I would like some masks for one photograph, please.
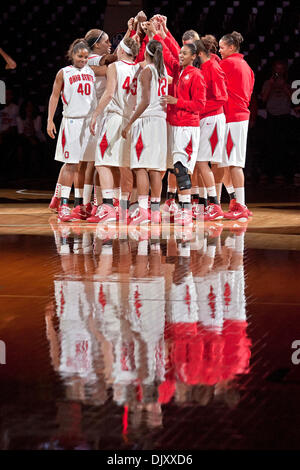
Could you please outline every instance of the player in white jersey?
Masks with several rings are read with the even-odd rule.
[[[78,163],[83,160],[88,160],[89,156],[85,154],[86,146],[89,136],[89,120],[96,103],[95,88],[94,89],[95,74],[91,68],[87,65],[89,50],[88,45],[85,40],[77,39],[72,44],[69,49],[68,56],[73,64],[64,68],[59,71],[54,82],[53,89],[49,102],[47,131],[49,136],[54,139],[55,138],[56,130],[53,119],[60,95],[63,102],[63,117],[60,128],[56,150],[55,159],[66,164],[61,181],[61,204],[59,208],[59,219],[64,222],[73,220],[71,208],[69,206],[69,197],[74,180],[74,176],[78,169]]]
[[[89,45],[90,51],[88,58],[88,64],[94,71],[96,75],[95,87],[97,100],[99,100],[105,90],[106,82],[106,76],[107,64],[112,61],[116,60],[116,56],[110,54],[111,46],[108,35],[103,31],[97,29],[93,29],[86,34],[85,39]],[[74,179],[75,198],[81,198],[78,216],[79,220],[84,220],[91,215],[91,204],[89,205],[93,188],[94,181],[94,158],[96,147],[96,138],[90,135],[86,149],[86,155],[90,153],[91,161],[85,161],[80,163],[79,170]],[[58,209],[60,202],[61,181],[65,168],[64,164],[60,171],[54,194],[48,208],[56,210]],[[99,187],[99,181],[95,185]]]
[[[95,157],[97,142],[97,137],[91,134],[89,140],[87,148],[87,152],[90,152],[93,157],[93,161],[88,163],[83,162],[80,166],[80,170],[84,173],[83,204],[86,218],[88,218],[96,213],[97,207],[100,203],[101,197],[99,177],[97,171],[95,171]],[[88,60],[88,64],[92,67],[101,67],[107,69],[107,65],[117,60],[117,56],[114,54],[110,54],[111,50],[111,43],[108,35],[103,30],[93,29],[86,33],[85,38],[91,50]],[[96,76],[95,86],[97,102],[100,100],[105,90],[107,81],[106,74],[102,76]],[[94,201],[98,203],[93,205],[91,203],[94,184],[95,182],[94,195]],[[115,186],[119,187],[119,180]]]
[[[166,108],[160,101],[160,97],[167,94],[168,81],[163,59],[163,47],[160,42],[152,40],[146,45],[145,55],[146,65],[139,77],[137,91],[137,108],[122,133],[125,140],[132,125],[131,138],[131,150],[130,165],[135,171],[137,183],[139,206],[131,217],[131,226],[149,223],[148,206],[148,195],[151,182],[151,221],[158,224],[161,220],[160,211],[160,201],[162,186],[162,174],[166,169],[167,143]]]
[[[99,207],[95,217],[87,219],[90,222],[116,222],[116,212],[113,206],[113,189],[114,185],[113,172],[120,169],[122,191],[127,192],[122,182],[132,181],[130,169],[130,143],[122,138],[121,133],[122,128],[126,125],[136,102],[137,77],[140,70],[140,65],[133,62],[138,52],[138,47],[135,41],[129,37],[121,41],[117,51],[118,61],[109,65],[107,72],[107,85],[104,93],[101,98],[97,108],[93,114],[90,126],[91,132],[94,136],[96,133],[96,123],[99,115],[105,112],[101,124],[96,153],[95,165],[99,174],[102,191],[103,204]]]

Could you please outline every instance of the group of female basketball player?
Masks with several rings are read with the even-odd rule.
[[[93,223],[113,223],[117,221],[132,225],[138,225],[161,222],[161,217],[169,217],[176,225],[193,226],[193,220],[202,217],[208,222],[224,218],[244,222],[252,215],[245,205],[244,174],[249,116],[249,105],[254,84],[254,73],[239,52],[243,38],[237,31],[223,36],[218,43],[213,35],[201,37],[192,29],[183,34],[181,48],[168,29],[166,17],[155,15],[149,22],[141,11],[137,16],[128,20],[128,31],[112,55],[108,34],[98,29],[90,30],[83,39],[74,40],[67,54],[71,64],[57,73],[50,98],[47,131],[50,137],[55,138],[56,130],[53,119],[60,96],[63,103],[63,117],[58,136],[55,159],[64,163],[60,171],[54,195],[49,207],[58,211],[58,219],[63,222],[83,220]],[[223,213],[220,203],[223,182],[230,197],[229,211]],[[168,169],[168,195],[164,206],[160,209],[163,176]],[[70,208],[69,199],[74,184],[74,207]],[[136,202],[134,210],[130,210],[130,202]],[[179,205],[175,202],[177,192]]]

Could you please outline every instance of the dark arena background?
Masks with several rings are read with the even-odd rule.
[[[300,217],[300,84],[300,1],[269,0],[91,1],[13,1],[0,3],[0,47],[16,64],[7,70],[5,57],[0,56],[0,251],[0,450],[7,450],[150,450],[176,451],[217,450],[299,450],[300,332]],[[246,224],[225,220],[208,223],[201,221],[187,229],[166,223],[130,231],[126,225],[104,226],[81,222],[61,223],[49,208],[61,164],[54,160],[56,141],[47,136],[48,103],[57,71],[68,64],[65,57],[70,43],[95,27],[108,33],[114,49],[127,30],[127,20],[143,9],[149,19],[156,14],[167,15],[167,26],[180,45],[182,34],[192,28],[201,35],[212,34],[218,39],[235,30],[244,35],[241,52],[255,74],[255,85],[251,100],[245,176],[246,201],[253,215]],[[281,80],[275,98],[264,98],[264,87],[272,77]],[[60,102],[55,115],[56,129],[60,125],[62,106]],[[26,122],[34,116],[34,132],[26,132]],[[229,199],[223,186],[222,207],[228,209]],[[166,198],[167,176],[163,181],[162,204]]]

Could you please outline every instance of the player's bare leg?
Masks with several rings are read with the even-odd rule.
[[[149,172],[149,176],[151,189],[151,222],[154,223],[161,223],[160,204],[162,187],[162,183],[161,172],[159,171],[150,170]]]

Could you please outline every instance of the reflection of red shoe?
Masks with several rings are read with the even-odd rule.
[[[82,203],[82,205],[79,205],[73,208],[71,212],[71,217],[72,221],[85,220],[86,220],[86,216],[85,207]]]
[[[243,223],[237,222],[235,220],[230,227],[230,230],[231,232],[237,234],[235,235],[240,235],[246,232],[247,231],[248,221]]]
[[[50,208],[48,209],[55,210],[57,213],[58,211],[58,209],[60,205],[60,198],[59,198],[55,196],[53,196],[50,203],[48,207]]]
[[[130,223],[129,228],[129,232],[130,238],[140,242],[140,241],[147,240],[150,238],[150,231],[148,225],[140,226],[140,230],[139,231],[136,225],[131,225]]]
[[[236,203],[236,199],[231,199],[230,202],[229,207],[229,211],[231,211]],[[252,217],[253,216],[253,212],[247,208],[248,213],[248,217]]]
[[[215,238],[220,236],[223,230],[223,224],[214,222],[210,222],[212,223],[207,223],[207,227],[205,224],[205,230],[210,238]]]
[[[232,208],[232,209],[225,213],[224,214],[224,218],[227,219],[234,220],[238,220],[242,222],[246,222],[247,221],[249,216],[247,207],[242,205],[238,203],[235,203]]]
[[[211,203],[205,208],[204,215],[204,221],[210,221],[222,219],[224,216],[224,214],[222,210],[220,205]]]

